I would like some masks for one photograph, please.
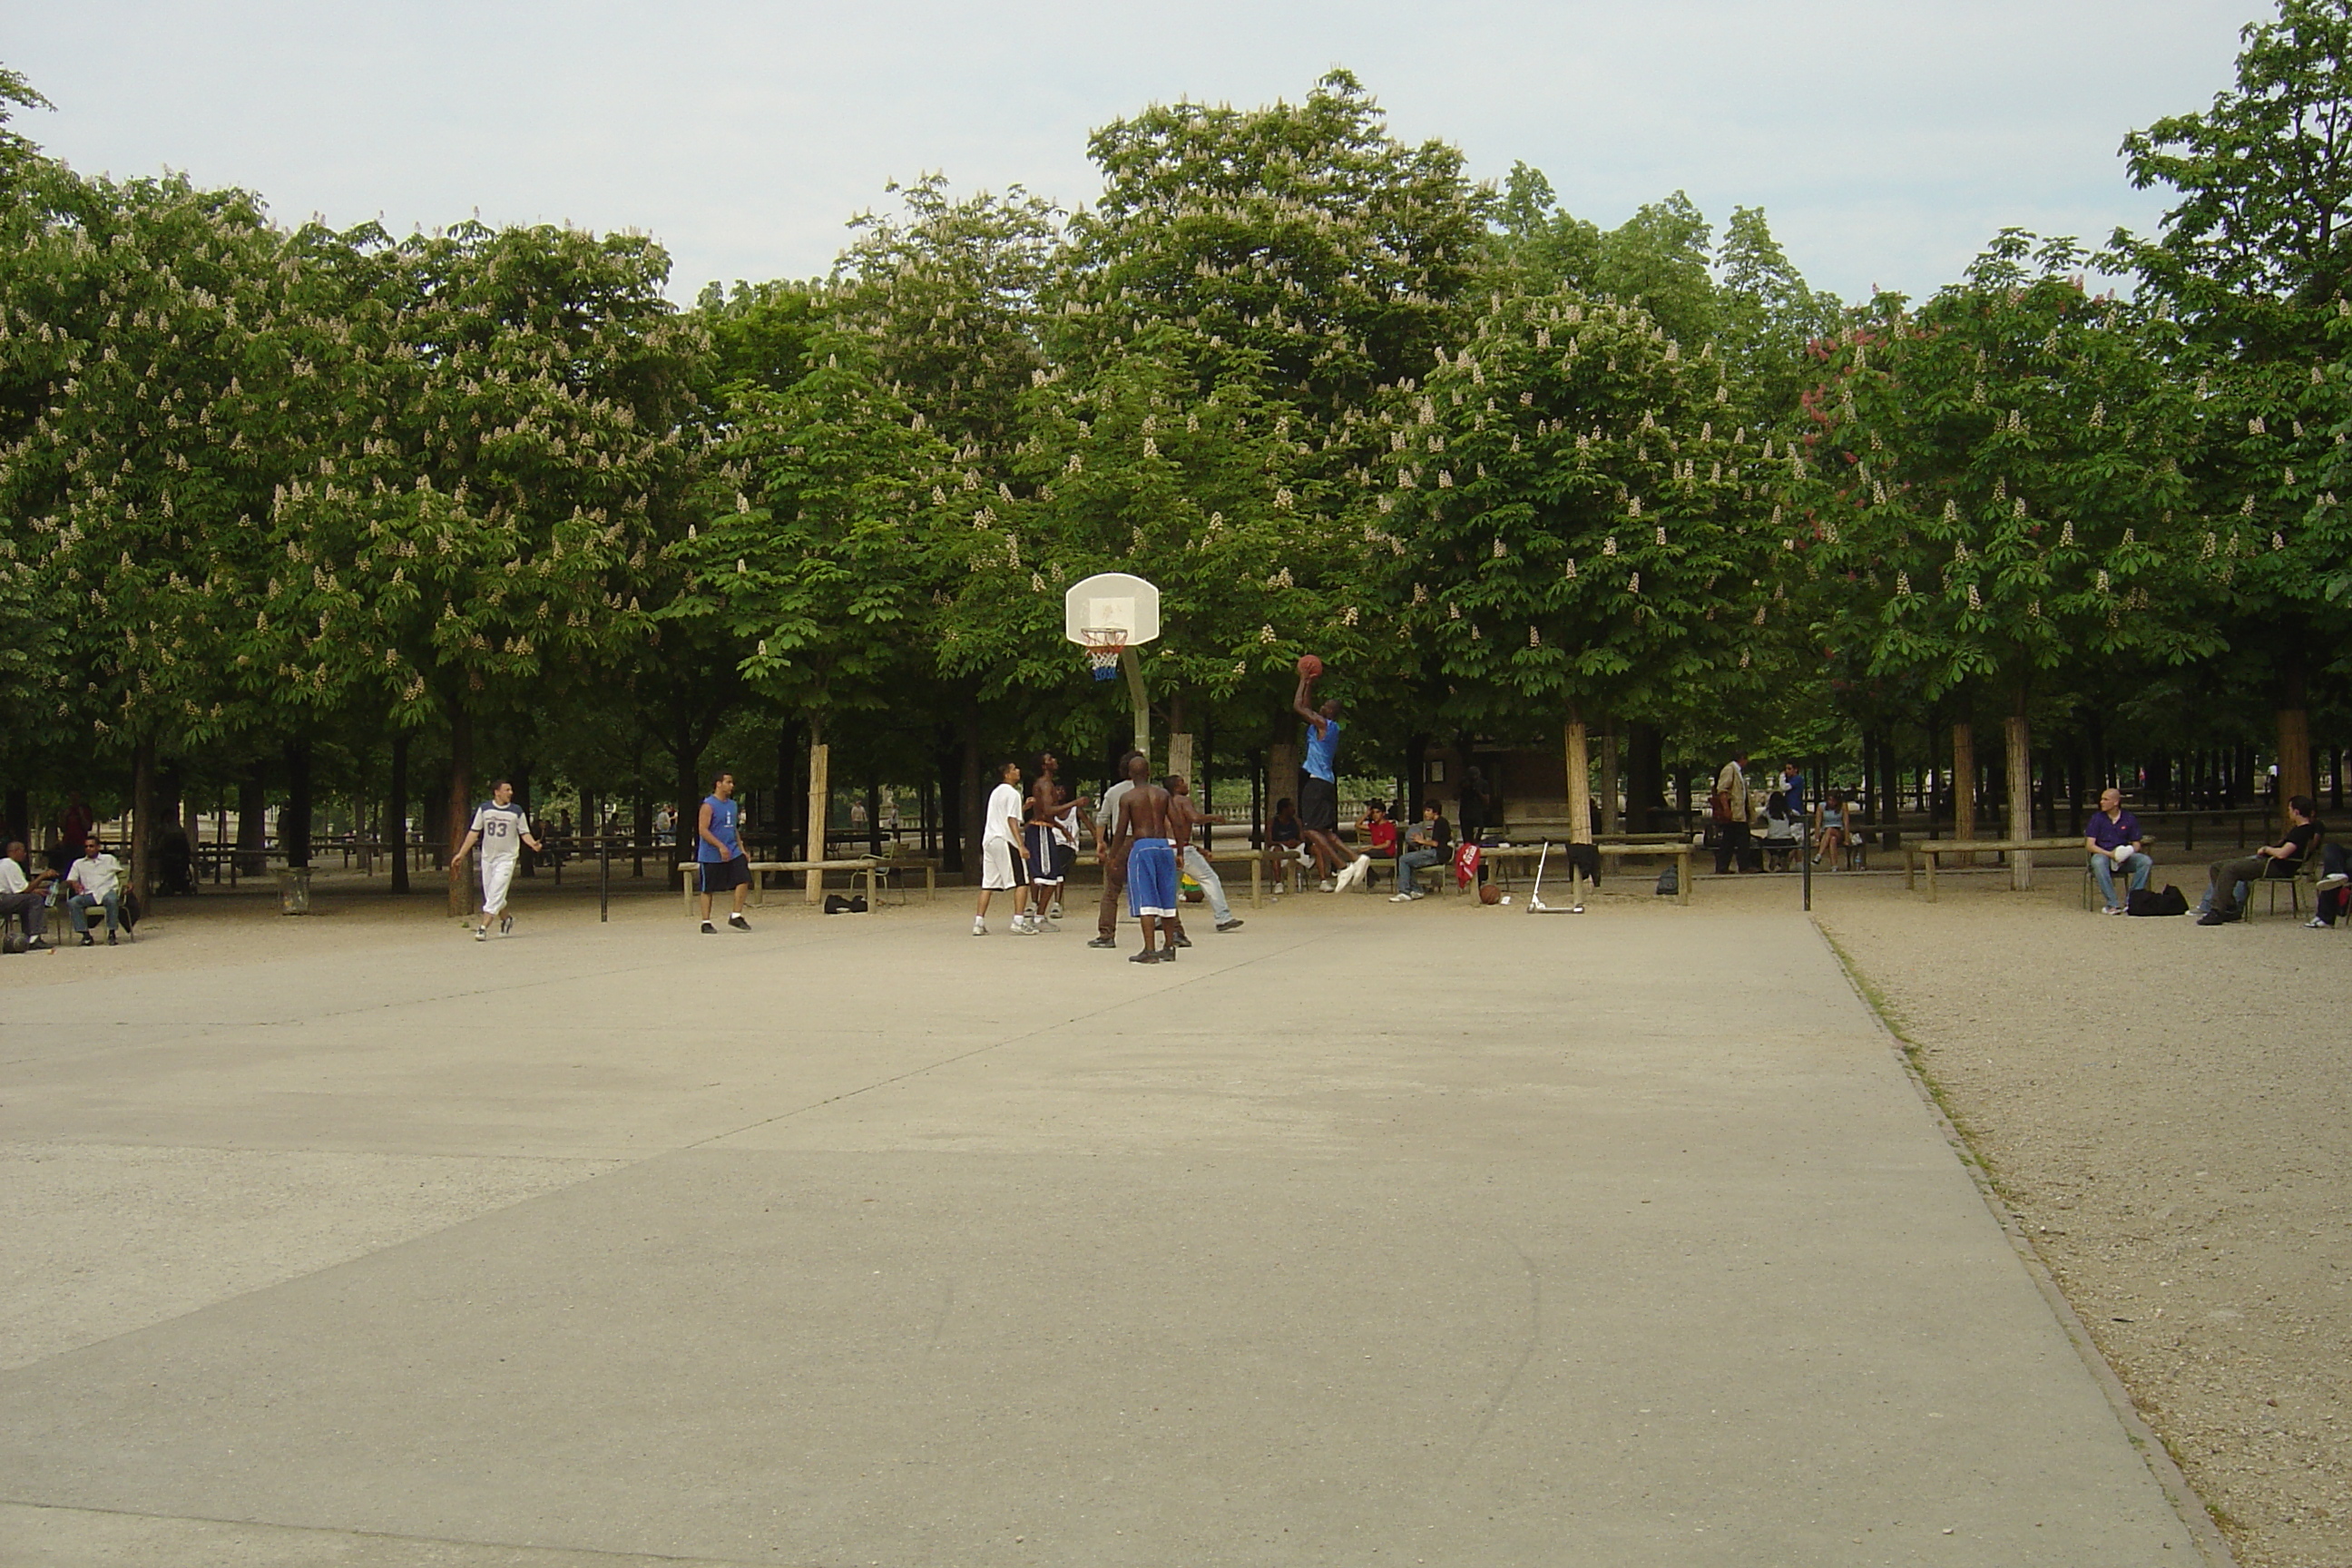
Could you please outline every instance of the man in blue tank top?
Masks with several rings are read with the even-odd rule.
[[[1343,726],[1339,717],[1341,709],[1338,699],[1326,700],[1318,708],[1313,701],[1314,675],[1301,671],[1293,709],[1307,723],[1304,773],[1297,812],[1306,841],[1325,878],[1324,891],[1345,891],[1370,872],[1370,859],[1356,856],[1338,840],[1339,816],[1336,762]]]
[[[731,930],[749,931],[750,928],[743,913],[751,879],[748,859],[740,847],[738,829],[740,805],[733,800],[734,784],[730,773],[721,773],[715,781],[712,794],[703,800],[698,813],[697,851],[702,934],[716,934],[711,917],[713,894],[732,889],[732,910],[727,921]]]

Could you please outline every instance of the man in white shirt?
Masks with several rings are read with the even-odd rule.
[[[57,873],[46,869],[35,875],[27,871],[27,847],[21,841],[12,841],[6,845],[5,858],[0,858],[0,926],[13,914],[23,921],[26,938],[26,951],[45,951],[47,946],[44,937],[49,887]]]
[[[83,946],[94,945],[89,917],[92,909],[104,909],[110,945],[117,945],[119,931],[124,929],[121,889],[122,866],[119,859],[104,850],[95,832],[86,841],[83,856],[71,863],[65,876],[71,893],[68,902],[68,918]]]
[[[1089,949],[1116,950],[1118,946],[1116,932],[1118,910],[1125,898],[1129,846],[1116,835],[1121,801],[1136,786],[1127,774],[1130,763],[1139,754],[1131,750],[1121,756],[1118,764],[1121,776],[1106,789],[1095,816],[1094,830],[1097,861],[1102,870],[1104,889],[1099,905],[1097,936],[1087,942]]]
[[[1000,771],[1000,784],[992,790],[983,812],[981,852],[982,875],[973,928],[975,937],[989,934],[985,919],[994,890],[1016,891],[1016,910],[1011,926],[1015,934],[1032,934],[1027,917],[1021,911],[1017,890],[1025,886],[1026,854],[1022,833],[1025,806],[1021,787],[1022,771],[1019,763],[1007,761]]]
[[[513,920],[506,911],[509,892],[523,844],[537,851],[543,847],[531,834],[528,816],[513,803],[513,789],[509,781],[499,780],[494,787],[492,800],[478,809],[458,853],[460,859],[479,842],[482,849],[479,868],[484,893],[482,913],[474,933],[476,941],[487,941],[489,920],[498,917],[501,936],[511,933]]]

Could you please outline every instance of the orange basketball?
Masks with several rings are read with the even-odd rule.
[[[1317,656],[1309,654],[1300,657],[1297,663],[1297,673],[1302,677],[1310,679],[1318,678],[1324,673],[1324,662]]]
[[[1482,903],[1487,905],[1495,905],[1499,903],[1503,895],[1498,884],[1490,882],[1479,886],[1478,896]]]

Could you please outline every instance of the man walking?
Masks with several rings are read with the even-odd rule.
[[[460,859],[480,844],[479,875],[483,891],[482,912],[474,932],[476,941],[487,941],[490,920],[498,919],[501,936],[511,933],[513,921],[506,907],[521,846],[528,844],[534,851],[542,848],[540,841],[531,835],[528,816],[513,800],[513,785],[502,778],[494,785],[491,801],[478,808],[457,853]]]
[[[35,874],[28,870],[27,846],[19,839],[6,844],[5,858],[0,858],[0,926],[12,915],[20,919],[25,928],[27,952],[46,950],[45,929],[50,885],[57,874],[46,868]]]
[[[1744,769],[1747,759],[1743,753],[1727,763],[1717,775],[1710,808],[1717,829],[1716,872],[1719,875],[1745,871],[1749,839],[1752,805]]]
[[[1129,962],[1146,963],[1175,961],[1175,921],[1178,904],[1176,861],[1168,825],[1170,796],[1164,789],[1147,781],[1148,761],[1141,753],[1129,754],[1129,775],[1131,786],[1118,802],[1118,839],[1128,847],[1126,884],[1130,909],[1142,927],[1143,947]],[[1155,942],[1162,928],[1169,931],[1168,944],[1155,952]]]
[[[1337,838],[1339,820],[1336,760],[1344,727],[1339,717],[1342,707],[1337,699],[1327,700],[1318,707],[1313,702],[1314,674],[1302,668],[1294,700],[1294,710],[1307,725],[1299,814],[1306,840],[1325,877],[1323,891],[1344,891],[1370,873],[1371,860],[1350,852]]]
[[[732,800],[735,785],[730,773],[722,773],[715,779],[712,792],[701,804],[698,813],[696,845],[701,934],[716,934],[712,918],[714,894],[731,890],[731,909],[727,923],[731,930],[748,932],[751,929],[743,912],[751,884],[750,864],[740,842],[740,804]],[[812,837],[821,843],[824,829],[821,823],[814,826]]]
[[[1026,881],[1026,850],[1022,841],[1024,810],[1019,763],[1008,761],[1001,766],[999,784],[992,790],[984,810],[982,845],[982,878],[974,918],[973,936],[987,936],[986,915],[994,891],[1013,891],[1015,896],[1011,928],[1014,934],[1034,934],[1023,901]]]

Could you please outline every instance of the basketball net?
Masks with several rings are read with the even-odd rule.
[[[1127,630],[1123,627],[1082,628],[1080,634],[1094,679],[1099,682],[1115,679],[1120,656],[1127,645]]]

